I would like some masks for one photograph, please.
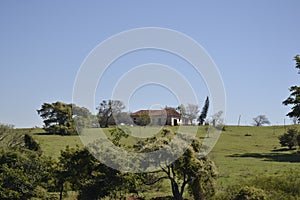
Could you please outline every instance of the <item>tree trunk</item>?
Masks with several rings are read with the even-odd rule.
[[[64,186],[63,182],[61,185],[59,197],[59,200],[62,200],[63,196],[63,192],[64,188],[63,184]]]
[[[172,180],[171,179],[172,191],[174,198],[174,200],[183,200],[182,196],[179,191],[179,188],[176,182]]]

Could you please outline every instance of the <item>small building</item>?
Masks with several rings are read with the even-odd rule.
[[[140,110],[136,112],[130,114],[131,117],[136,125],[150,125],[154,126],[156,125],[161,126],[165,125],[176,126],[181,125],[181,116],[175,109],[171,108],[166,108],[162,110]]]

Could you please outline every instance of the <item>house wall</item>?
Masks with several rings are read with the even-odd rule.
[[[166,116],[150,116],[150,119],[151,121],[149,125],[152,126],[159,126],[170,125],[168,126],[182,125],[182,120],[180,118],[172,116],[164,117]],[[131,116],[133,120],[134,123],[136,123],[136,120],[137,122],[139,116]],[[174,124],[174,120],[178,121],[177,122],[177,124]]]
[[[171,116],[169,117],[168,117],[166,125],[175,126],[181,125],[181,121],[180,118]],[[177,124],[174,124],[174,120],[178,121],[177,122]]]
[[[160,116],[150,116],[151,120],[151,124],[149,125],[154,125],[154,126],[156,125],[161,126],[165,125],[167,121],[166,117]]]

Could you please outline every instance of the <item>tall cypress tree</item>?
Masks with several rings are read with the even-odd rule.
[[[203,108],[202,109],[201,113],[199,117],[199,125],[203,125],[207,116],[208,111],[209,107],[209,97],[207,97]]]

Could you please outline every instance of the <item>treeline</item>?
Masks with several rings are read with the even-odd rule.
[[[95,116],[88,109],[84,107],[80,107],[74,104],[69,104],[61,102],[50,103],[46,103],[42,104],[41,108],[37,110],[37,112],[43,120],[44,125],[44,129],[47,133],[51,134],[68,135],[73,135],[85,128],[100,127],[104,128],[121,124],[134,125],[134,123],[129,113],[123,111],[125,108],[124,104],[118,100],[103,100],[97,108],[98,112]],[[176,108],[167,108],[169,109],[173,109],[179,112],[184,123],[184,125],[193,125],[193,120],[198,119],[198,125],[204,125],[206,119],[209,106],[209,99],[207,96],[204,106],[200,115],[198,117],[199,109],[198,105],[188,104],[187,106],[181,105]],[[149,115],[145,117],[141,117],[141,121],[139,124],[146,125],[150,123]],[[214,115],[212,120],[214,124],[219,120],[220,116]]]

